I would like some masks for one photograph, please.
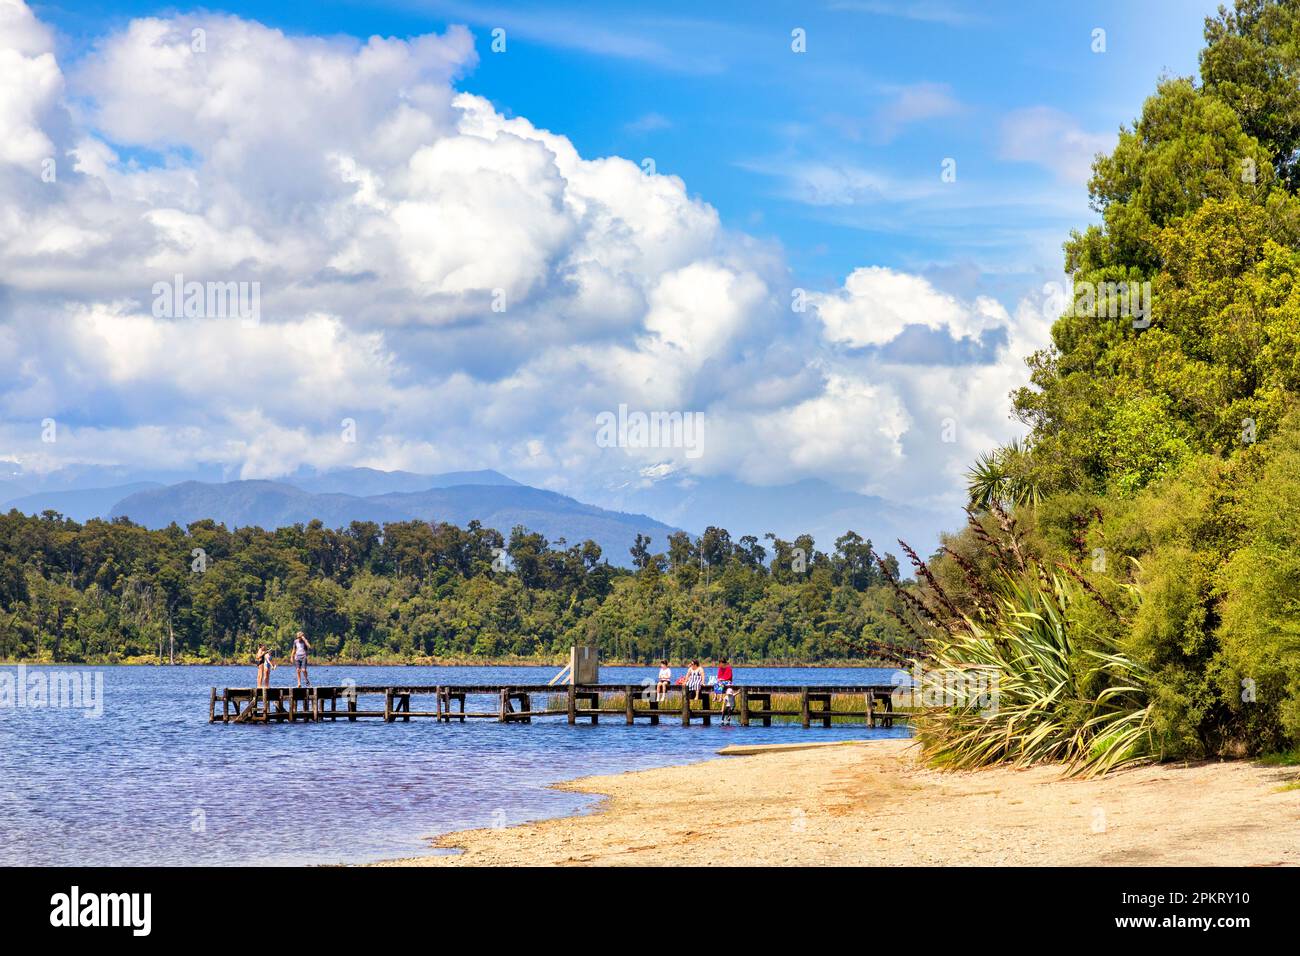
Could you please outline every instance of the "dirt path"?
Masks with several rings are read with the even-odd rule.
[[[729,863],[751,865],[971,864],[1052,865],[1300,865],[1300,789],[1280,789],[1300,779],[1300,770],[1233,762],[1139,768],[1097,780],[1062,779],[1057,768],[944,773],[919,768],[909,741],[873,741],[864,745],[724,758],[697,765],[581,779],[562,788],[608,795],[600,813],[502,829],[465,831],[440,838],[438,845],[464,848],[464,854],[401,860],[379,865],[665,865]]]

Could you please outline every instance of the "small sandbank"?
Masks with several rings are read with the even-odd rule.
[[[396,860],[376,865],[487,866],[736,864],[741,865],[1300,865],[1300,787],[1300,768],[1264,766],[1243,761],[1143,767],[1091,780],[1067,779],[1054,767],[943,773],[919,766],[911,740],[876,740],[862,744],[724,757],[698,764],[574,780],[558,788],[607,796],[597,812],[513,827],[448,833],[435,845],[463,849],[463,853]]]

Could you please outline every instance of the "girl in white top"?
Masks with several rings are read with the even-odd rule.
[[[672,682],[672,672],[667,660],[662,660],[658,675],[658,680],[656,690],[656,694],[657,700],[662,702],[665,698]]]

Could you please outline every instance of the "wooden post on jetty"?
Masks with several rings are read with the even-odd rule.
[[[690,700],[689,690],[682,684],[682,707],[681,716],[682,726],[689,726],[691,717]]]
[[[509,719],[509,714],[511,709],[510,705],[509,688],[502,688],[499,693],[499,712],[498,721],[501,723],[508,723]]]
[[[625,723],[630,726],[634,724],[634,711],[635,691],[633,685],[627,685],[625,689],[625,705],[626,709],[625,716]]]
[[[576,725],[576,687],[571,683],[568,688],[567,707],[567,720],[570,725]]]
[[[570,656],[570,684],[593,685],[599,683],[599,647],[594,645],[572,646]]]
[[[216,687],[211,687],[211,691],[209,713],[209,722],[210,724],[215,722],[216,690]]]
[[[807,687],[802,687],[800,695],[800,710],[802,727],[807,730],[810,725],[809,690]]]
[[[739,689],[739,695],[740,725],[743,727],[749,727],[749,706],[748,689],[743,687]]]

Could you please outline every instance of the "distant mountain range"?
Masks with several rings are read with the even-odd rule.
[[[962,513],[948,514],[843,490],[815,478],[778,486],[756,486],[725,477],[682,479],[672,475],[656,481],[644,481],[615,489],[599,499],[607,507],[650,513],[667,522],[699,533],[710,524],[728,529],[733,541],[748,533],[760,538],[769,531],[789,541],[804,532],[812,535],[820,550],[832,552],[835,539],[850,529],[871,540],[879,551],[899,554],[897,539],[904,539],[924,557],[939,545],[936,529],[961,527]]]
[[[380,523],[413,520],[444,521],[463,526],[474,520],[507,536],[517,524],[544,535],[552,544],[563,538],[571,545],[588,539],[596,541],[611,564],[630,565],[629,550],[638,532],[663,542],[675,528],[646,516],[603,509],[557,493],[527,486],[492,470],[427,474],[359,468],[295,475],[281,481],[253,480],[213,481],[187,480],[166,484],[153,480],[137,480],[109,486],[68,489],[66,485],[112,477],[139,478],[139,473],[91,467],[80,469],[75,475],[7,476],[0,483],[0,497],[18,490],[19,494],[0,502],[0,510],[16,509],[33,516],[51,509],[75,520],[124,517],[149,528],[162,528],[174,522],[182,527],[207,517],[232,528],[252,525],[271,529],[319,519],[330,528],[344,527],[356,520]]]
[[[328,527],[344,527],[354,520],[387,522],[417,519],[466,525],[473,519],[506,535],[517,525],[572,544],[594,539],[612,564],[629,565],[629,549],[638,533],[650,536],[653,550],[667,550],[667,536],[679,527],[697,535],[711,524],[728,529],[733,539],[772,532],[788,540],[802,533],[812,534],[821,550],[832,551],[835,538],[851,529],[872,540],[880,551],[898,551],[894,539],[902,537],[925,555],[938,543],[933,529],[958,525],[955,517],[842,490],[816,479],[775,487],[759,487],[724,478],[682,479],[672,476],[625,486],[598,496],[601,506],[526,485],[491,470],[427,474],[359,468],[294,473],[280,480],[225,480],[220,466],[204,466],[188,471],[136,470],[115,466],[79,465],[40,475],[5,469],[0,461],[0,512],[13,508],[34,515],[51,509],[77,521],[124,516],[151,529],[209,518],[231,527],[258,526],[269,529],[320,519]]]
[[[173,521],[182,526],[207,517],[231,527],[252,526],[275,528],[320,519],[327,527],[343,527],[355,520],[381,523],[412,520],[441,521],[464,526],[474,519],[507,535],[517,524],[544,535],[553,543],[562,538],[571,544],[594,539],[612,564],[629,565],[629,550],[638,532],[663,539],[675,529],[644,515],[608,511],[550,491],[524,486],[495,473],[485,473],[495,484],[441,485],[449,476],[425,476],[434,479],[425,490],[361,496],[339,493],[313,493],[283,482],[251,480],[214,484],[191,482],[139,491],[122,498],[111,507],[110,517],[124,516],[149,528],[165,527]],[[377,473],[364,482],[369,488],[383,485]],[[340,483],[326,480],[324,487],[337,487]],[[395,484],[406,485],[405,477],[394,480]]]
[[[114,505],[125,497],[141,491],[163,487],[155,482],[136,482],[105,488],[92,488],[75,490],[49,491],[23,495],[3,502],[4,512],[14,508],[26,514],[37,515],[52,509],[79,522],[84,522],[92,518],[107,516],[112,510]]]

